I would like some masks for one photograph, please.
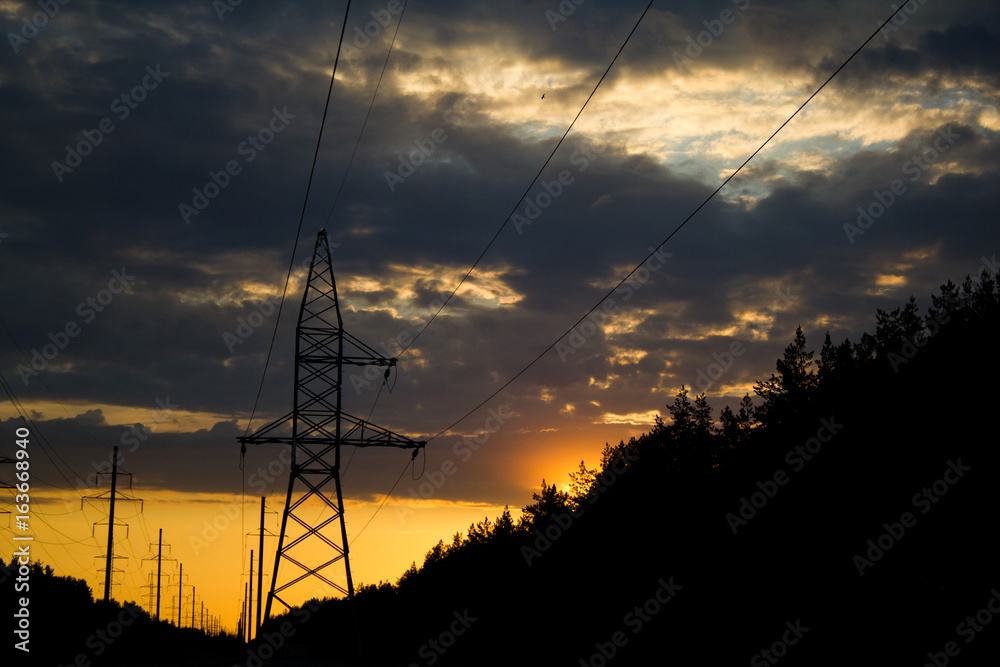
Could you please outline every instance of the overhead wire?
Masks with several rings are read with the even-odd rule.
[[[329,224],[352,166],[369,119],[386,70],[389,59],[393,50],[409,0],[404,0],[402,8],[374,90],[359,133],[333,202],[327,215],[325,224]],[[370,422],[373,413],[381,395],[382,390],[386,385],[387,375],[380,386],[372,405],[366,421]],[[341,480],[349,467],[357,450],[356,446],[352,451],[346,465],[341,473]],[[391,395],[391,387],[388,391]]]
[[[352,546],[374,519],[393,492],[405,473],[407,468],[412,464],[418,450],[414,450],[414,455],[411,459],[403,468],[389,491],[382,500],[376,509],[362,528],[349,542],[349,546]]]
[[[329,224],[352,166],[369,119],[386,70],[388,61],[393,50],[400,27],[408,4],[408,0],[404,0],[400,14],[374,90],[364,119],[356,141],[343,176],[341,180],[333,202],[327,215],[325,224]]]
[[[104,448],[108,444],[103,442],[93,434],[93,432],[78,421],[75,416],[71,414],[66,406],[61,399],[52,389],[40,374],[37,379],[68,416],[70,422],[74,424],[95,442]],[[54,447],[40,434],[41,439],[48,445],[52,452],[78,481],[83,481],[83,477],[67,463]],[[12,342],[23,358],[28,357],[2,318],[0,318],[0,327],[2,327]],[[18,414],[26,413],[20,405],[20,401],[15,397],[5,378],[0,373],[0,382],[4,387],[4,389],[13,403],[16,399],[15,408],[21,407]],[[147,523],[141,509],[138,513],[140,523],[140,527],[147,540],[149,540],[149,533]],[[33,474],[33,478],[55,488],[60,488]],[[79,488],[74,486],[74,490],[82,497]],[[39,433],[37,425],[32,425],[32,429]],[[54,466],[59,470],[54,461],[52,461]],[[49,454],[43,449],[43,453]],[[81,509],[72,511],[82,511],[82,507]],[[62,478],[66,479],[65,474]]]
[[[583,104],[550,153],[504,220],[472,265],[449,295],[412,339],[402,348],[398,356],[402,356],[430,325],[454,297],[457,292],[468,279],[516,212],[521,203],[528,195],[564,141],[610,71],[653,4],[651,0],[639,17]],[[365,525],[354,538],[356,540],[375,517],[395,488],[408,466],[415,465],[414,461],[417,453],[416,449],[413,456],[403,469],[393,486]],[[373,412],[385,380],[371,408]],[[426,453],[425,451],[424,470],[426,467]]]
[[[61,490],[71,490],[82,496],[55,461],[49,450],[58,455],[45,437],[38,425],[33,422],[14,392],[12,387],[0,370],[0,385],[20,417],[26,424],[33,435],[37,437],[37,441],[42,451],[49,460],[56,471],[68,485],[68,489],[53,485],[53,487]],[[68,470],[79,478],[77,474],[64,462]]]
[[[590,94],[525,190],[475,261],[467,271],[457,285],[429,319],[407,344],[403,347],[398,356],[402,356],[416,341],[450,302],[478,265],[516,212],[521,203],[528,195],[564,141],[610,71],[653,4],[653,0],[650,1],[646,8],[642,13],[592,90]]]
[[[608,299],[616,291],[626,282],[701,210],[758,154],[773,140],[775,136],[795,118],[830,82],[838,73],[844,69],[902,8],[900,6],[807,98],[762,144],[747,157],[739,167],[734,171],[711,193],[662,241],[654,248],[627,274],[599,300],[557,338],[511,378],[461,417],[428,439],[428,443],[446,432],[466,419],[499,394],[542,358]]]
[[[295,258],[314,177],[330,103],[349,13],[351,2],[347,0],[344,16],[329,85],[311,165],[292,250],[279,304],[276,312],[275,321],[262,373],[244,435],[249,436],[256,410],[258,406],[271,356],[273,351],[282,312],[294,266]],[[246,446],[242,445],[240,450],[241,492],[240,514],[243,543],[241,547],[241,573],[246,567],[247,550],[246,545],[246,473],[244,463]]]
[[[41,374],[36,378],[60,406],[70,419],[70,421],[87,434],[89,437],[102,446],[106,446],[106,443],[101,442],[94,434],[87,429],[71,414],[66,406],[50,387]],[[0,324],[23,359],[27,359],[27,355],[5,323],[2,317],[0,317]],[[66,467],[69,471],[75,475],[78,479],[83,479],[72,468],[59,454],[57,450],[52,451]]]
[[[76,545],[85,543],[88,539],[78,540],[72,538],[53,526],[42,514],[32,513],[37,517],[56,534],[63,537],[71,544]],[[83,566],[76,558],[71,550],[62,541],[57,544],[64,549],[71,560],[75,563],[77,567],[89,572],[92,568]],[[100,546],[96,544],[96,539],[92,533],[90,539],[95,540],[95,546]],[[47,552],[51,555],[47,548]]]
[[[304,197],[288,269],[280,301],[276,314],[275,322],[262,374],[244,436],[249,436],[251,426],[259,401],[274,345],[282,311],[294,265],[295,256],[301,233],[317,162],[323,134],[328,114],[337,67],[343,43],[343,38],[350,7],[350,0],[348,0],[346,8],[336,55],[320,126]]]
[[[371,423],[371,418],[383,389],[386,388],[388,376],[387,374],[380,385],[374,401],[368,414],[366,422]],[[355,446],[352,450],[347,462],[344,466],[341,472],[341,480],[342,482],[358,448]],[[388,368],[386,372],[388,375]]]
[[[703,208],[758,154],[773,140],[775,136],[797,116],[871,41],[903,9],[904,3],[895,10],[861,45],[857,47],[845,61],[804,101],[798,107],[753,153],[688,215],[669,235],[654,248],[627,274],[592,307],[588,310],[548,346],[539,353],[523,368],[465,414],[429,438],[424,444],[428,444],[459,424],[484,406],[509,386],[541,359],[599,307],[626,282]],[[371,522],[392,493],[391,489],[364,527]],[[430,319],[421,332],[430,324]]]
[[[450,302],[480,263],[536,183],[546,168],[605,79],[652,5],[654,0],[650,0],[646,8],[639,17],[606,69],[569,125],[511,210],[472,265],[466,272],[456,286],[434,313],[408,343],[402,348],[397,356],[402,356],[416,341]],[[381,392],[381,385],[368,418],[374,410]],[[366,525],[371,521],[381,508],[381,504]],[[426,467],[426,454],[425,452],[424,471]],[[393,493],[391,489],[386,498]]]

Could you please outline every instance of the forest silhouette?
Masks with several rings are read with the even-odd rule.
[[[828,332],[817,355],[799,327],[770,377],[759,381],[736,409],[724,408],[717,421],[704,393],[693,397],[683,386],[646,434],[605,447],[596,469],[580,463],[567,493],[545,479],[516,522],[509,510],[440,542],[394,582],[360,585],[353,600],[321,600],[269,619],[249,647],[230,637],[199,645],[193,630],[183,642],[144,615],[96,664],[193,664],[213,653],[227,664],[269,664],[261,658],[392,665],[516,665],[783,664],[983,664],[1000,649],[1000,619],[993,628],[982,613],[1000,585],[994,534],[998,462],[995,427],[1000,299],[995,278],[985,271],[977,280],[943,284],[923,316],[914,299],[891,311],[877,310],[874,332],[835,344]],[[49,574],[46,593],[32,593],[40,617],[38,635],[55,664],[70,664],[89,634],[122,608],[93,601],[85,583]],[[12,599],[10,578],[0,582],[5,602]]]

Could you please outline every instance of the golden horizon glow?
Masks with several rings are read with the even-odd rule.
[[[186,604],[189,604],[190,585],[195,587],[199,615],[203,599],[208,614],[222,617],[224,627],[234,633],[242,601],[234,593],[248,580],[250,549],[257,551],[260,497],[247,497],[242,512],[240,494],[179,492],[136,487],[127,495],[144,499],[142,517],[135,503],[119,502],[115,522],[129,524],[115,528],[115,554],[127,557],[115,566],[124,570],[116,574],[111,596],[118,601],[133,600],[152,614],[155,610],[155,599],[148,596],[148,578],[154,571],[159,529],[163,529],[164,557],[161,617],[175,619],[178,565],[183,565]],[[386,581],[393,583],[414,561],[421,566],[424,554],[440,540],[449,545],[453,534],[487,518],[494,522],[505,508],[487,503],[432,499],[395,499],[386,503],[358,541],[349,548],[355,587]],[[56,574],[85,580],[96,599],[103,597],[103,554],[106,548],[107,526],[92,524],[106,521],[107,504],[88,500],[81,505],[80,495],[67,492],[38,491],[35,495],[31,516],[33,536],[32,560],[53,567]],[[264,591],[273,568],[278,520],[284,504],[283,494],[268,496],[265,523]],[[344,498],[349,540],[364,526],[381,501]],[[329,598],[339,596],[335,590],[315,587],[322,583],[312,578],[303,590],[284,598],[294,605],[303,603],[317,591]],[[237,581],[229,564],[243,553],[244,574]],[[294,568],[283,561],[282,579]],[[517,522],[521,509],[510,509]],[[282,611],[277,602],[271,614]],[[319,508],[306,504],[305,511]],[[243,541],[240,536],[254,532]],[[185,607],[185,620],[191,615]]]

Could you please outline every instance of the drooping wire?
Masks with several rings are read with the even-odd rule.
[[[418,450],[414,450],[413,454],[410,459],[403,468],[389,491],[382,500],[379,505],[362,528],[349,542],[349,546],[352,546],[374,519],[393,492],[405,473],[407,468],[412,465]]]
[[[429,443],[466,419],[480,409],[509,386],[541,359],[590,315],[627,281],[703,208],[759,153],[773,140],[775,136],[795,118],[858,54],[892,19],[905,6],[905,2],[893,12],[822,84],[731,174],[710,194],[659,244],[623,278],[594,305],[524,367],[502,385],[474,407],[452,423],[425,441]]]
[[[421,471],[419,475],[415,475],[415,464],[413,467],[411,474],[411,478],[416,481],[422,478],[426,470],[427,459],[426,456],[426,451],[424,447],[420,447],[418,451],[423,454],[422,465]]]
[[[651,0],[639,18],[580,109],[525,190],[475,261],[467,271],[457,285],[429,319],[400,352],[399,356],[406,352],[450,302],[478,265],[516,212],[521,203],[528,195],[564,141],[608,74],[653,4]]]

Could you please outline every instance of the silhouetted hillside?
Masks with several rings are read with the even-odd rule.
[[[737,411],[725,409],[717,425],[703,395],[691,399],[683,388],[668,409],[671,419],[639,438],[605,449],[600,471],[577,471],[572,497],[545,483],[517,525],[505,514],[495,525],[487,520],[433,549],[397,582],[359,589],[354,607],[366,660],[423,665],[495,665],[808,664],[944,664],[956,658],[964,665],[994,664],[1000,642],[1000,622],[989,624],[1000,607],[1000,574],[995,544],[998,459],[994,420],[998,366],[996,348],[1000,311],[996,283],[985,273],[979,284],[944,285],[924,318],[913,301],[891,312],[878,311],[874,333],[836,345],[828,337],[817,357],[800,329],[770,378],[759,382]],[[283,622],[297,622],[297,632],[281,651],[299,657],[354,657],[355,627],[349,602],[338,600],[309,606],[305,618],[273,618],[263,631],[272,635]]]

